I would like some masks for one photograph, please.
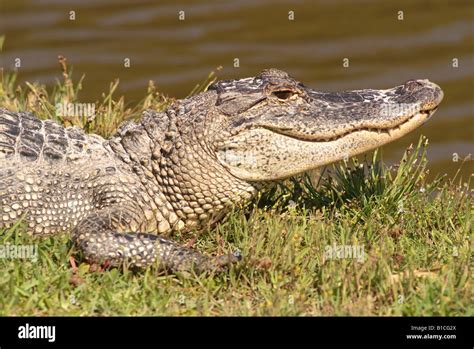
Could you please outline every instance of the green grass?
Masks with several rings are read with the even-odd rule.
[[[234,212],[213,230],[176,239],[183,243],[196,236],[195,247],[207,254],[223,253],[238,248],[243,252],[243,261],[220,275],[158,275],[152,268],[139,272],[121,268],[98,271],[83,261],[66,236],[35,238],[22,233],[22,224],[0,233],[0,246],[37,244],[39,255],[37,261],[5,258],[0,258],[0,315],[470,315],[474,315],[471,281],[469,277],[471,268],[471,195],[468,184],[457,178],[440,178],[427,183],[425,153],[427,142],[423,137],[417,145],[408,149],[397,167],[385,168],[377,151],[372,158],[360,164],[355,159],[326,168],[324,176],[315,184],[308,175],[288,180],[260,196],[248,207]],[[61,59],[62,77],[51,92],[39,84],[16,85],[16,73],[1,72],[0,91],[0,106],[13,110],[29,110],[44,118],[53,118],[67,125],[79,125],[88,131],[107,136],[124,120],[138,117],[144,108],[164,109],[173,100],[158,93],[151,82],[142,102],[135,106],[127,106],[124,98],[114,96],[118,81],[111,84],[110,89],[96,104],[97,116],[93,119],[63,119],[55,113],[55,103],[79,101],[83,78],[74,83],[65,62]],[[364,258],[329,258],[328,249],[334,245],[361,248]],[[214,78],[213,72],[193,93],[204,90]],[[68,259],[74,255],[80,263],[76,273],[71,267]]]

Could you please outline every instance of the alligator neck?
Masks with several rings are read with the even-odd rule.
[[[163,223],[169,229],[161,229],[160,233],[165,233],[172,230],[187,231],[194,229],[201,229],[218,221],[235,206],[249,201],[256,194],[258,187],[241,180],[230,174],[206,148],[208,146],[199,131],[191,129],[185,130],[176,127],[174,117],[176,110],[171,109],[166,113],[159,113],[151,111],[147,111],[140,123],[129,122],[121,126],[115,137],[108,141],[116,156],[129,165],[131,169],[137,176],[161,212],[160,207],[165,206],[170,213],[165,215],[169,224]]]

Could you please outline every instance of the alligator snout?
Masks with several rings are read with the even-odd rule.
[[[416,80],[409,80],[403,85],[404,89],[403,93],[410,94],[413,99],[420,101],[420,111],[424,112],[428,112],[436,108],[441,102],[444,96],[442,91],[440,87],[436,84],[426,79],[420,79]]]

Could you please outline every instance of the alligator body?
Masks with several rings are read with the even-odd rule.
[[[110,140],[86,133],[75,127],[65,128],[51,120],[41,121],[28,112],[11,112],[0,108],[0,229],[9,227],[22,218],[30,234],[44,235],[71,231],[73,241],[88,259],[117,265],[125,261],[134,266],[141,267],[154,264],[171,271],[195,270],[199,271],[218,270],[238,259],[236,254],[213,257],[206,256],[194,250],[180,246],[171,239],[172,233],[201,229],[220,220],[230,208],[248,201],[266,184],[370,150],[399,138],[424,123],[435,111],[443,96],[442,89],[427,80],[412,80],[388,90],[364,90],[330,93],[312,90],[277,69],[267,69],[256,77],[216,82],[204,93],[176,102],[164,112],[145,111],[141,122],[125,122]]]

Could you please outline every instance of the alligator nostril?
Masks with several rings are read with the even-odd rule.
[[[408,80],[405,84],[405,88],[410,91],[416,90],[418,88],[424,85],[423,84],[421,81],[417,80]]]

